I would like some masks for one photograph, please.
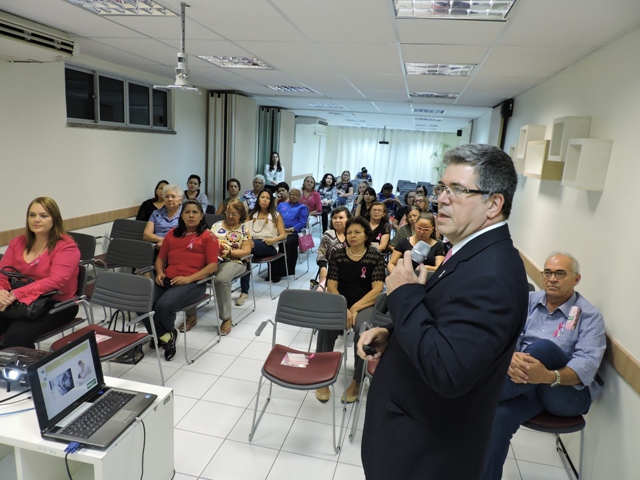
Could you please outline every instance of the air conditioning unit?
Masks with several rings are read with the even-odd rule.
[[[318,125],[327,126],[329,125],[327,121],[318,117],[302,116],[295,116],[295,123],[298,125]]]
[[[76,54],[76,46],[66,33],[0,11],[0,58],[14,62],[34,62],[38,63],[65,60]]]

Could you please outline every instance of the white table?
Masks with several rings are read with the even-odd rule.
[[[34,410],[0,418],[0,480],[68,480],[64,459],[67,444],[42,439]],[[144,479],[170,480],[174,473],[174,439],[173,432],[174,414],[173,391],[168,388],[105,376],[105,383],[109,386],[154,393],[159,397],[141,416],[146,428],[146,443],[144,457]],[[69,466],[73,480],[140,480],[142,465],[143,428],[141,423],[134,422],[107,450],[100,450],[84,448],[68,456]],[[33,407],[31,400],[12,405],[0,404],[0,414]],[[0,398],[5,398],[20,390],[8,394],[3,391]]]

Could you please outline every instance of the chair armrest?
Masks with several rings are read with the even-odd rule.
[[[153,266],[149,266],[140,269],[136,269],[135,275],[143,275],[154,270],[155,267]]]
[[[208,275],[208,276],[197,281],[197,284],[201,284],[210,282],[211,281],[215,278],[215,272],[214,274]]]
[[[273,325],[273,321],[269,320],[264,320],[257,329],[255,333],[255,336],[260,336],[265,327],[270,323]]]
[[[87,297],[83,295],[81,296],[77,296],[67,300],[60,302],[56,303],[53,308],[48,313],[53,314],[66,309],[72,306],[77,305],[84,299]]]

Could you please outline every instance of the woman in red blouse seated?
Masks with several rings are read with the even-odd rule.
[[[80,256],[79,250],[73,239],[65,233],[59,207],[53,199],[46,197],[38,197],[28,206],[25,234],[14,238],[10,243],[6,252],[0,261],[0,268],[13,267],[36,281],[32,283],[12,290],[7,277],[0,274],[0,311],[5,311],[15,300],[29,305],[42,294],[56,290],[62,292],[52,297],[44,311],[37,319],[14,319],[0,318],[0,334],[4,334],[3,348],[18,346],[34,349],[35,340],[43,334],[65,324],[75,318],[78,311],[77,306],[52,314],[48,313],[55,303],[69,299],[76,295]]]
[[[317,216],[322,214],[322,200],[319,193],[315,190],[316,186],[316,182],[313,176],[307,176],[303,182],[303,186],[301,191],[302,195],[301,194],[300,202],[308,207],[309,212],[309,216]]]
[[[165,359],[170,362],[176,355],[176,342],[178,333],[175,327],[176,314],[185,306],[196,301],[205,294],[206,284],[197,284],[198,281],[216,272],[219,251],[218,242],[208,229],[202,206],[197,200],[191,199],[184,202],[177,227],[169,231],[164,238],[156,263],[156,283],[154,295],[154,320],[159,346],[163,348]],[[152,332],[148,318],[144,322],[148,332]]]

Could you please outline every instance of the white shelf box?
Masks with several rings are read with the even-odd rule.
[[[613,142],[612,140],[581,138],[579,139],[570,139],[567,147],[564,170],[562,180],[562,185],[574,188],[595,191],[603,191]]]
[[[544,180],[551,180],[560,181],[562,178],[564,163],[552,162],[548,161],[549,148],[550,142],[549,140],[528,141],[526,157],[524,163],[524,176]]]
[[[524,160],[516,158],[516,152],[517,146],[518,145],[514,144],[509,147],[509,155],[513,161],[516,172],[518,174],[522,175],[524,172]]]
[[[567,147],[570,139],[575,138],[588,138],[590,130],[591,117],[585,116],[568,116],[554,119],[549,152],[549,161],[564,162],[566,155]]]
[[[515,158],[519,160],[524,160],[526,157],[526,152],[527,146],[529,141],[543,140],[545,135],[546,127],[545,125],[525,125],[521,127],[519,138],[517,145]]]

